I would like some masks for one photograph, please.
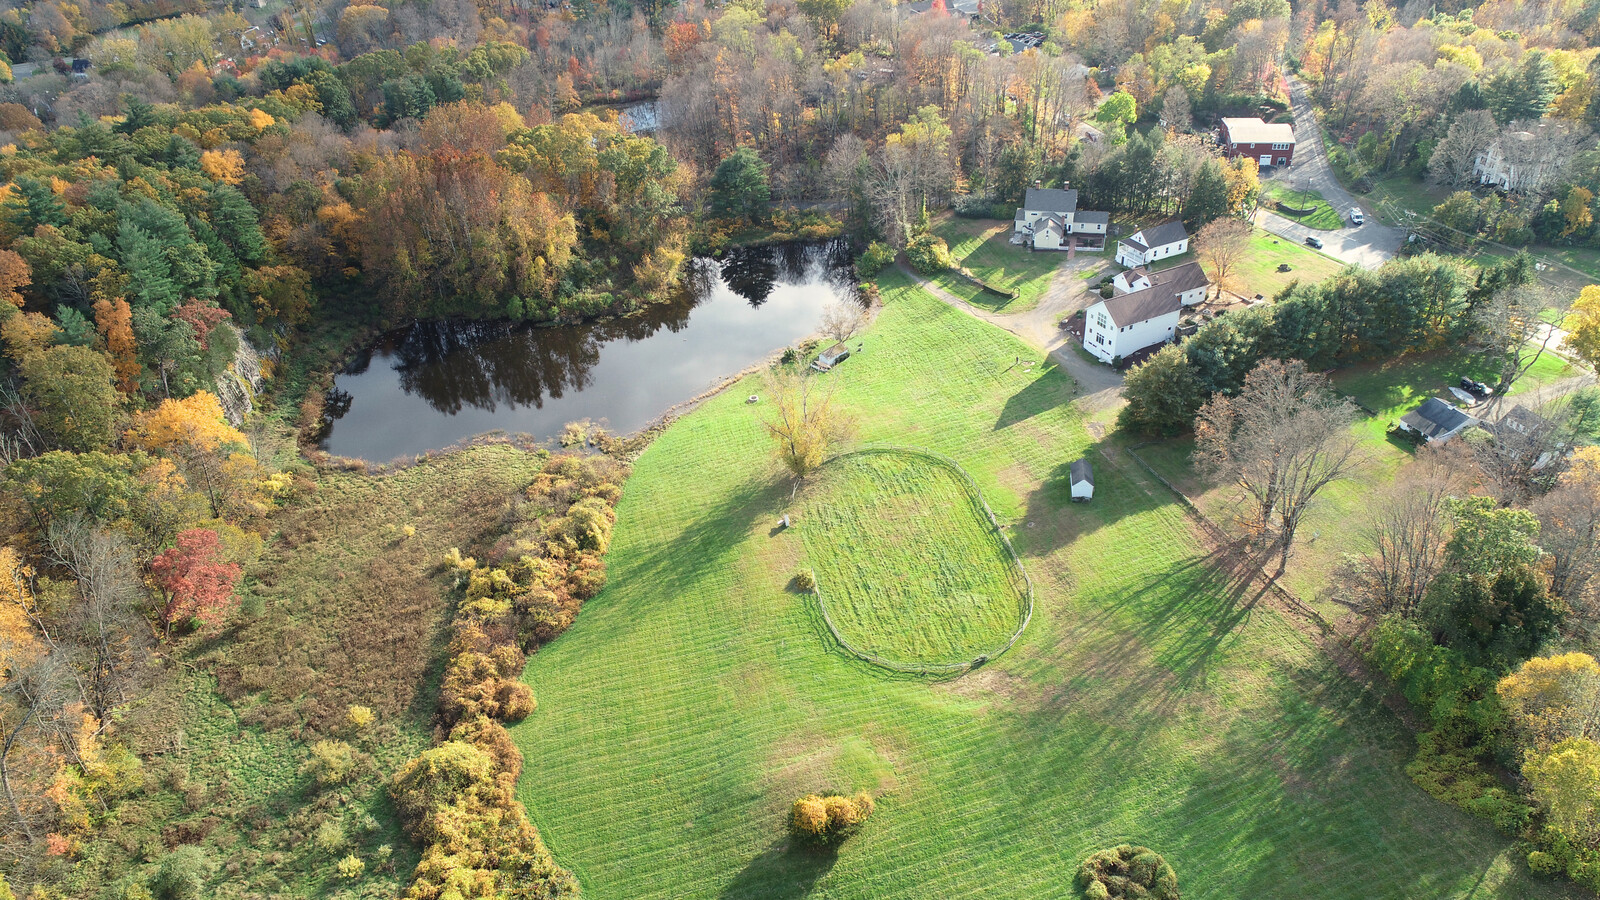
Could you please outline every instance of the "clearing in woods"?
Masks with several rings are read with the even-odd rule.
[[[893,675],[830,646],[814,600],[787,587],[806,554],[799,531],[772,528],[789,506],[791,483],[772,459],[755,380],[729,389],[673,424],[639,458],[619,504],[606,590],[587,604],[571,629],[531,658],[524,677],[538,696],[538,709],[511,731],[527,762],[516,788],[558,861],[575,871],[587,898],[1070,898],[1076,866],[1089,852],[1126,841],[1153,847],[1174,865],[1188,899],[1292,897],[1302,900],[1559,897],[1571,888],[1531,877],[1507,837],[1427,795],[1404,775],[1415,744],[1398,719],[1256,594],[1221,575],[1181,506],[1116,448],[1086,432],[1066,375],[1014,337],[938,302],[892,270],[880,282],[886,306],[856,355],[829,374],[865,442],[917,445],[954,458],[973,476],[1035,582],[1035,615],[1012,650],[961,679]],[[831,855],[789,845],[784,824],[793,799],[810,791],[873,789],[879,807],[862,830]],[[1097,466],[1094,502],[1069,503],[1069,463],[1087,455]]]
[[[802,494],[798,530],[819,584],[819,594],[842,638],[858,650],[904,665],[958,665],[1003,648],[1026,614],[1028,598],[1022,574],[964,476],[950,464],[912,450],[870,449],[837,457],[817,472]]]

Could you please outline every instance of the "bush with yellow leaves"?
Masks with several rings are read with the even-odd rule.
[[[870,792],[862,791],[851,797],[833,794],[828,795],[808,794],[794,801],[791,812],[790,825],[792,833],[801,840],[811,843],[828,844],[837,843],[852,834],[874,812],[875,804]]]

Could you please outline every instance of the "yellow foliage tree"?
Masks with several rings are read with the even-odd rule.
[[[96,323],[117,379],[117,387],[124,393],[131,394],[137,390],[142,367],[138,359],[136,341],[133,333],[131,308],[127,300],[121,297],[109,298],[102,297],[96,301],[93,308]]]
[[[1517,725],[1531,740],[1537,753],[1567,738],[1593,736],[1600,725],[1600,665],[1590,654],[1575,652],[1556,656],[1530,659],[1498,683],[1497,692],[1508,713]]]
[[[0,301],[7,301],[20,308],[23,304],[24,298],[18,289],[28,286],[31,282],[31,268],[23,257],[11,250],[0,250]]]
[[[230,148],[221,150],[207,150],[201,153],[200,165],[202,173],[212,180],[237,186],[242,180],[244,173],[244,161],[242,155],[236,150]]]
[[[35,658],[41,649],[31,619],[33,600],[30,587],[33,574],[32,569],[24,565],[19,555],[11,546],[0,546],[0,678],[4,671],[13,669]]]
[[[1571,838],[1581,841],[1594,831],[1595,801],[1600,795],[1600,746],[1586,738],[1576,737],[1564,740],[1555,746],[1548,755],[1537,756],[1524,765],[1523,774],[1528,780],[1534,795],[1546,809],[1550,824]]]
[[[1562,327],[1570,333],[1564,344],[1592,367],[1600,366],[1600,285],[1589,285],[1584,287],[1571,307]]]
[[[127,441],[135,447],[151,452],[169,451],[181,447],[212,453],[227,445],[246,445],[246,440],[240,432],[227,423],[219,399],[211,392],[201,391],[187,398],[165,400],[153,410],[138,414],[134,426],[126,434]]]

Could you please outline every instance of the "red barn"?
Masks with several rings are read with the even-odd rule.
[[[1292,161],[1295,145],[1295,139],[1292,126],[1288,124],[1269,124],[1258,118],[1223,118],[1221,122],[1220,139],[1224,154],[1229,157],[1247,156],[1256,159],[1261,166],[1288,166]]]

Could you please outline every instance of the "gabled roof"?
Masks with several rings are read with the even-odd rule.
[[[1525,435],[1538,432],[1549,427],[1551,423],[1546,418],[1531,410],[1519,404],[1503,415],[1497,425],[1502,428],[1508,428],[1517,433]]]
[[[1077,211],[1074,216],[1075,222],[1079,224],[1094,224],[1109,225],[1109,213],[1101,211]]]
[[[1119,242],[1124,244],[1141,253],[1151,249],[1139,239],[1140,235],[1136,233],[1135,235],[1123,240]]]
[[[1282,123],[1269,124],[1258,118],[1223,118],[1221,121],[1226,131],[1229,141],[1233,143],[1284,143],[1295,144],[1295,139],[1292,126]]]
[[[1032,211],[1044,211],[1056,213],[1075,213],[1079,193],[1075,190],[1030,188],[1026,192],[1024,204],[1025,209]]]
[[[1183,307],[1178,294],[1159,287],[1153,287],[1115,296],[1102,302],[1116,327],[1125,327],[1179,311]]]
[[[1173,219],[1142,230],[1134,238],[1139,238],[1150,247],[1158,247],[1188,239],[1188,234],[1181,220]]]
[[[1402,417],[1401,422],[1412,430],[1430,439],[1454,434],[1477,421],[1473,417],[1437,398],[1430,398],[1418,407]]]
[[[840,342],[830,347],[820,355],[820,359],[835,359],[849,353],[848,348],[845,343]]]
[[[1192,261],[1181,265],[1151,273],[1149,276],[1152,283],[1152,289],[1166,288],[1176,294],[1180,294],[1208,285],[1209,280],[1199,262]]]
[[[1069,472],[1070,478],[1070,484],[1074,486],[1085,483],[1092,487],[1094,483],[1093,468],[1087,459],[1079,459],[1071,463]]]

